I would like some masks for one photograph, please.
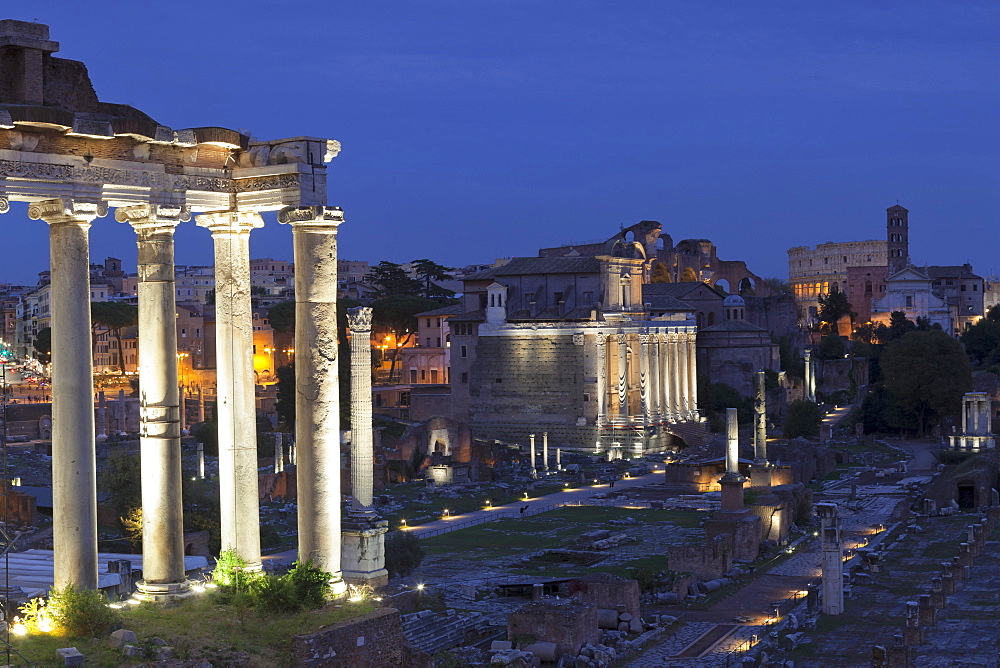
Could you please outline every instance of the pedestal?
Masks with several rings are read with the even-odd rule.
[[[351,585],[368,585],[376,589],[387,584],[388,574],[385,565],[384,537],[388,529],[388,522],[375,515],[351,515],[346,517],[342,524],[342,575],[345,582]]]
[[[772,477],[773,467],[766,463],[762,465],[755,463],[750,468],[750,476],[751,488],[755,489],[762,488],[770,488],[772,485]]]

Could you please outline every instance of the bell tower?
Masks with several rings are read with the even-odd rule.
[[[887,256],[888,274],[891,275],[905,268],[909,262],[908,247],[908,210],[898,204],[887,208]]]

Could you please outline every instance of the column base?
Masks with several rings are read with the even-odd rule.
[[[750,474],[751,488],[770,488],[772,485],[772,473],[773,469],[768,463],[759,464],[755,462],[750,468]]]
[[[388,583],[388,573],[385,567],[384,536],[388,529],[388,522],[375,515],[350,515],[342,522],[342,574],[345,591],[347,585],[367,585],[377,589]]]
[[[186,580],[182,582],[168,583],[151,583],[143,581],[136,583],[136,591],[133,597],[138,600],[149,602],[167,603],[179,601],[187,598],[193,595],[190,582]]]

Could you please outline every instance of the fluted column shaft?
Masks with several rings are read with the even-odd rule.
[[[652,410],[651,406],[650,385],[650,368],[649,364],[650,352],[649,334],[639,334],[639,358],[640,380],[641,413],[644,420],[649,420]]]
[[[264,225],[258,213],[250,212],[226,212],[197,216],[197,224],[210,230],[214,243],[216,294],[217,417],[218,425],[221,532],[222,550],[234,550],[252,568],[260,568],[259,505],[258,501],[255,403],[253,369],[252,314],[249,265],[249,239],[251,230]]]
[[[312,559],[315,564],[341,580],[341,558],[340,409],[336,304],[337,298],[337,228],[343,221],[343,212],[337,207],[288,207],[279,212],[279,222],[292,225],[294,253],[296,301],[295,364],[296,394],[296,425],[294,450],[297,464],[299,560]]]
[[[174,596],[188,590],[184,561],[181,451],[180,447],[181,413],[178,383],[175,287],[174,272],[174,235],[176,224],[191,217],[180,207],[161,210],[149,206],[121,207],[116,212],[116,220],[130,223],[137,233],[138,261],[139,358],[141,492],[143,513],[143,580],[139,587],[140,592],[149,596]]]
[[[350,329],[351,363],[351,455],[352,509],[359,512],[373,512],[373,473],[374,451],[372,421],[372,390],[371,327],[372,309],[368,307],[358,307],[348,310],[348,325]]]
[[[688,368],[688,359],[686,345],[686,333],[680,332],[676,335],[675,342],[676,359],[678,363],[677,367],[678,401],[678,419],[686,420],[690,418]]]
[[[660,336],[658,332],[652,335],[650,347],[650,359],[649,363],[650,375],[650,390],[651,402],[650,413],[657,419],[662,419],[663,410],[662,407],[662,399],[661,380],[662,368],[660,362]]]
[[[739,471],[738,461],[739,451],[738,426],[737,408],[726,408],[727,441],[726,460],[726,473],[738,475]]]
[[[620,332],[617,336],[617,358],[618,363],[617,367],[618,385],[618,412],[619,418],[627,420],[628,414],[628,405],[627,401],[628,389],[628,377],[627,358],[628,348],[626,335]]]
[[[607,351],[606,336],[601,333],[596,334],[597,380],[597,423],[600,424],[602,419],[606,417],[607,411]]]
[[[765,374],[762,370],[756,373],[756,395],[754,407],[755,411],[755,464],[759,466],[767,464],[766,423],[766,397]]]
[[[688,382],[689,418],[698,420],[699,416],[697,401],[697,370],[696,347],[696,332],[691,331],[686,334],[687,342]]]
[[[107,213],[105,205],[56,199],[31,204],[28,209],[29,219],[43,219],[49,226],[50,242],[52,349],[52,440],[54,586],[61,589],[69,584],[85,589],[96,589],[98,584],[95,433],[91,328],[88,233],[92,220]]]

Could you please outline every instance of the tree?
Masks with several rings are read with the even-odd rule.
[[[967,328],[962,334],[961,339],[968,354],[977,365],[982,363],[990,354],[1000,346],[1000,322],[992,318],[993,313],[999,310],[995,308],[990,311],[990,316]]]
[[[916,329],[915,323],[906,318],[906,314],[901,311],[892,311],[890,315],[889,325],[884,332],[879,329],[880,340],[884,343],[888,343],[903,336],[907,333]]]
[[[33,346],[38,356],[39,360],[46,363],[51,361],[51,350],[52,346],[51,333],[51,328],[45,327],[38,331],[33,342]]]
[[[411,262],[414,272],[423,283],[422,294],[425,298],[449,299],[454,297],[454,291],[435,284],[434,281],[450,280],[452,277],[450,272],[454,271],[454,268],[444,266],[427,259],[418,259]]]
[[[927,426],[931,421],[937,421],[950,414],[956,414],[960,411],[962,395],[972,389],[972,377],[968,360],[960,344],[940,330],[910,331],[887,345],[880,362],[885,386],[898,400],[901,406],[914,414],[918,433],[921,437],[925,435]]]
[[[390,578],[409,575],[421,562],[424,556],[424,551],[418,538],[412,533],[401,531],[393,531],[386,534],[384,543],[385,561],[385,567]]]
[[[818,299],[819,307],[818,316],[821,332],[826,334],[837,331],[837,323],[843,316],[848,316],[852,323],[858,314],[852,310],[852,307],[845,293],[843,293],[835,285],[828,295],[820,295]]]
[[[137,455],[126,453],[119,449],[112,449],[100,471],[98,479],[98,485],[101,492],[109,501],[119,517],[125,517],[135,508],[141,507],[140,463]]]
[[[277,381],[277,394],[275,402],[275,409],[280,423],[284,423],[290,428],[294,428],[296,412],[295,399],[295,379],[294,364],[280,366],[276,371]]]
[[[816,403],[804,400],[798,400],[789,404],[785,420],[783,433],[784,437],[789,439],[801,437],[815,437],[819,435],[820,422],[822,418],[822,411]]]
[[[834,331],[823,336],[818,347],[817,352],[819,359],[827,360],[842,359],[846,356],[846,347],[842,338]]]
[[[762,278],[758,283],[758,294],[762,296],[768,296],[789,295],[793,294],[791,286],[785,279],[771,277],[773,278]]]
[[[294,332],[295,326],[295,315],[296,305],[295,301],[287,301],[276,304],[268,310],[268,319],[269,323],[274,330],[278,332]]]
[[[116,340],[118,352],[118,364],[121,375],[125,376],[124,353],[122,342],[122,330],[138,324],[138,308],[133,305],[121,302],[91,302],[91,312],[92,326],[105,326]]]
[[[371,269],[368,275],[368,283],[376,289],[376,293],[379,298],[383,298],[395,295],[418,295],[422,287],[420,281],[410,277],[401,265],[384,260]]]
[[[391,353],[390,378],[397,362],[399,348],[405,346],[416,333],[417,327],[416,314],[438,308],[440,304],[433,300],[411,295],[393,295],[376,301],[372,304],[373,312],[373,329],[380,331],[387,332],[392,335],[394,346]]]

